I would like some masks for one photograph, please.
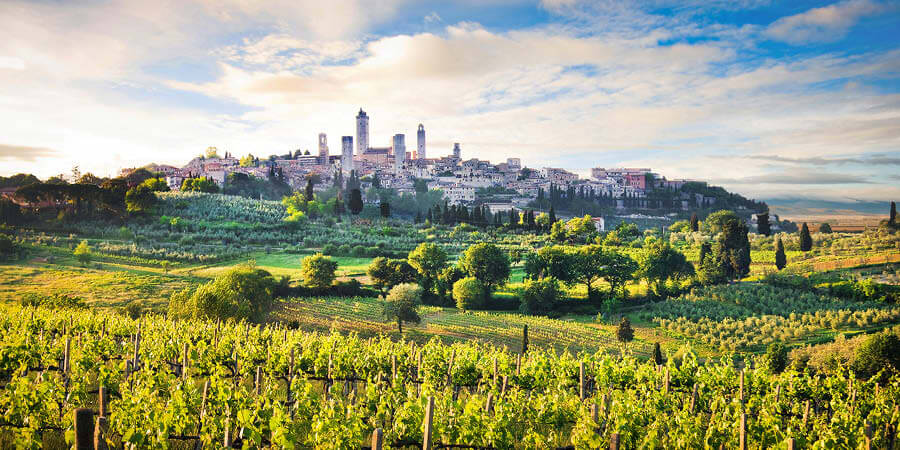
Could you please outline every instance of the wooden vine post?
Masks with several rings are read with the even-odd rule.
[[[383,433],[381,428],[377,428],[372,432],[371,450],[382,450],[383,444]]]
[[[740,417],[739,441],[739,446],[740,450],[747,450],[746,431],[746,413],[742,413]]]
[[[105,386],[101,384],[98,390],[98,415],[93,433],[93,442],[95,450],[106,450],[108,447],[104,437],[108,428],[108,417],[107,419],[108,407],[107,405],[108,397]]]
[[[74,410],[74,416],[75,442],[74,446],[76,450],[93,450],[94,446],[93,438],[94,436],[93,410],[86,408],[78,408]]]
[[[585,366],[583,361],[579,363],[579,395],[582,402],[585,398]]]
[[[432,438],[432,432],[434,408],[434,397],[429,395],[426,409],[423,439],[423,450],[433,450],[434,446]]]
[[[618,433],[614,433],[610,435],[610,450],[619,450],[620,446],[620,437]]]
[[[528,349],[528,326],[527,324],[523,326],[522,351],[523,356],[527,351]]]

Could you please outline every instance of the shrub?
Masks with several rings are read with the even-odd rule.
[[[484,306],[485,302],[486,292],[485,286],[477,279],[473,277],[467,277],[459,280],[453,284],[452,295],[458,309],[465,310],[471,310],[478,309]]]
[[[865,340],[856,350],[852,366],[853,370],[862,376],[868,378],[877,374],[883,369],[889,374],[900,370],[900,339],[896,334],[887,332],[883,332],[874,335]]]
[[[783,343],[779,342],[776,342],[769,345],[764,359],[765,360],[765,364],[769,371],[776,374],[783,372],[787,366],[788,360],[787,350]]]
[[[124,312],[128,317],[132,319],[136,319],[142,316],[143,312],[143,307],[138,301],[133,301],[129,303],[124,307]]]
[[[304,285],[314,288],[325,288],[330,287],[335,278],[335,272],[338,266],[336,262],[321,253],[320,253],[303,258],[301,266],[301,278]]]
[[[34,293],[27,293],[20,298],[20,303],[24,306],[39,306],[54,309],[77,308],[85,308],[86,306],[82,298],[63,294],[58,294],[46,295]]]
[[[82,240],[79,244],[73,251],[73,255],[78,259],[82,266],[87,265],[91,260],[91,251],[86,240]]]
[[[322,249],[322,253],[329,256],[333,255],[337,252],[337,248],[334,244],[330,243],[325,245]]]
[[[226,272],[215,279],[192,290],[188,288],[173,294],[169,303],[169,316],[175,318],[230,319],[261,321],[273,303],[276,282],[269,272],[248,266],[238,266]]]
[[[352,247],[351,252],[352,256],[359,257],[365,257],[367,253],[367,250],[365,246],[361,245],[357,245]]]
[[[10,237],[5,234],[0,234],[0,259],[4,259],[8,257],[15,255],[17,251],[17,247],[14,241]]]
[[[553,310],[556,306],[561,294],[558,281],[551,277],[538,280],[527,280],[519,295],[520,299],[520,312],[527,314],[545,314]]]

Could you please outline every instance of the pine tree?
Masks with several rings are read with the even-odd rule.
[[[813,243],[806,221],[802,225],[799,235],[800,239],[800,250],[804,252],[811,251]]]
[[[780,236],[776,238],[775,247],[775,264],[778,270],[782,270],[786,265],[786,257],[783,244]]]

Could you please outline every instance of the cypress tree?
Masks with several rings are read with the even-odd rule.
[[[420,211],[417,211],[416,215],[414,219],[414,223],[417,224],[421,223],[422,219],[422,215]]]
[[[897,213],[896,205],[894,201],[892,201],[890,206],[889,225],[896,225],[896,221]]]
[[[771,233],[771,228],[769,220],[769,216],[768,212],[757,215],[758,223],[758,233],[768,237]]]
[[[433,209],[431,208],[428,209],[427,218],[428,222],[433,224],[434,222],[434,218]]]
[[[349,204],[350,212],[354,215],[358,215],[362,211],[363,207],[363,203],[361,195],[361,191],[357,188],[355,188],[350,191],[350,197]]]
[[[690,219],[690,227],[692,232],[696,232],[699,231],[699,221],[698,217],[696,213],[693,213]]]
[[[775,247],[775,264],[778,270],[782,270],[786,265],[786,257],[783,244],[780,236],[776,238]]]
[[[549,212],[549,219],[550,225],[551,225],[556,222],[557,219],[556,218],[555,209],[551,205]]]
[[[380,204],[380,208],[381,216],[384,218],[389,218],[391,215],[390,208],[390,204],[387,202],[381,202]]]
[[[812,248],[813,242],[806,222],[804,222],[799,233],[800,241],[800,250],[804,252],[810,251]]]
[[[654,363],[658,366],[663,364],[664,362],[663,356],[661,350],[660,345],[657,341],[654,345],[653,353],[653,357]]]
[[[308,181],[305,190],[305,196],[307,201],[313,201],[314,199],[313,187],[314,187],[312,178],[308,178]]]

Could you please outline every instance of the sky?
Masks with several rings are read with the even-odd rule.
[[[756,199],[801,198],[846,202],[900,200],[900,0],[848,0],[832,2],[745,0],[422,0],[277,0],[31,1],[2,0],[0,8],[0,175],[28,172],[45,177],[78,169],[103,176],[151,162],[181,165],[211,146],[238,156],[279,154],[298,149],[316,151],[318,132],[327,133],[332,155],[340,152],[340,136],[356,134],[354,117],[361,107],[370,115],[371,146],[388,146],[393,133],[406,133],[408,148],[413,148],[417,124],[425,124],[430,158],[449,154],[454,141],[461,144],[463,156],[498,161],[519,156],[527,167],[563,167],[587,177],[591,167],[650,167],[669,178],[701,179]]]

